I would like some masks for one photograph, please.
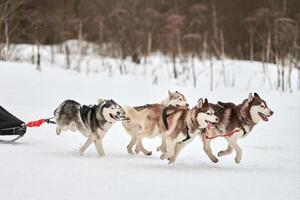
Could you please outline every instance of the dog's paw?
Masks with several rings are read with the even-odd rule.
[[[168,158],[169,162],[169,165],[175,164],[175,160],[172,156],[172,158]]]
[[[236,163],[239,164],[241,160],[241,158],[236,157],[235,160]]]
[[[217,155],[219,157],[224,156],[225,151],[224,153],[224,151],[219,151]]]
[[[162,154],[160,157],[161,161],[162,160],[168,159],[167,158],[166,154]]]
[[[134,151],[133,153],[132,149],[127,148],[127,151],[129,155],[134,155]]]
[[[147,156],[151,156],[152,155],[152,151],[150,151],[146,153]]]
[[[161,147],[159,147],[161,146],[157,147],[157,150],[156,148],[157,152],[161,151]]]
[[[136,154],[139,154],[141,150],[141,148],[136,147],[134,151]]]
[[[212,158],[211,161],[215,163],[217,163],[219,160],[216,158]]]

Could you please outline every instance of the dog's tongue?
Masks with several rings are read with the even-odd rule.
[[[208,130],[209,130],[215,127],[214,126],[211,122],[208,122],[207,125]]]

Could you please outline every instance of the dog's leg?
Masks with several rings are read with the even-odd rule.
[[[161,151],[162,153],[166,153],[167,149],[166,148],[166,138],[165,134],[162,134],[161,143],[161,144],[158,148],[157,146],[157,151]]]
[[[141,137],[142,136],[138,135],[136,137],[135,149],[135,153],[137,154],[141,151],[141,147],[140,142],[141,144],[140,140],[141,142]]]
[[[61,129],[59,125],[56,127],[56,134],[59,135],[60,135],[62,130]]]
[[[102,139],[98,134],[94,134],[96,135],[94,139],[94,143],[97,151],[100,157],[104,157],[105,155],[104,149],[103,146]]]
[[[229,137],[227,140],[229,144],[234,150],[236,153],[235,161],[236,163],[240,163],[242,156],[242,150],[237,143],[237,139],[232,137]]]
[[[211,141],[207,139],[203,136],[202,135],[203,141],[203,149],[212,162],[216,163],[218,162],[218,158],[217,157],[213,155],[210,145],[210,143]]]
[[[84,144],[80,149],[80,155],[83,155],[84,151],[92,144],[93,140],[91,137],[88,137],[88,138]]]
[[[231,154],[232,152],[232,148],[228,143],[227,149],[223,150],[218,152],[218,157],[219,157]]]
[[[161,158],[162,160],[170,158],[174,155],[175,147],[177,140],[175,139],[173,139],[169,136],[167,136],[166,141],[167,152],[163,153],[161,156]]]
[[[136,136],[130,136],[132,137],[130,142],[127,146],[127,150],[129,154],[134,154],[133,150],[132,149],[133,147],[136,143]]]
[[[178,155],[185,146],[185,144],[183,143],[177,143],[175,147],[175,151],[173,156],[169,159],[169,164],[171,164],[175,163],[176,160]]]
[[[139,135],[136,140],[136,147],[135,152],[138,154],[141,150],[145,155],[149,156],[153,153],[152,152],[145,149],[142,143],[142,139],[144,139]]]
[[[149,155],[148,156],[152,154],[152,152],[145,149],[142,143],[143,136],[146,135],[147,131],[148,133],[148,129],[145,127],[144,127],[137,133],[136,138],[136,145],[135,152],[138,154],[141,150],[145,155]]]

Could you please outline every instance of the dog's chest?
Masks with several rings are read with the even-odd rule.
[[[107,122],[103,123],[101,127],[98,128],[101,129],[101,130],[106,132],[106,131],[110,130],[108,129],[112,127],[111,126],[115,123],[111,122]]]

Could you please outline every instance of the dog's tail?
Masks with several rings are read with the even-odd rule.
[[[143,122],[141,122],[142,120],[142,116],[141,111],[138,111],[132,107],[128,106],[123,106],[123,108],[125,112],[127,117],[129,118],[130,122],[141,123]]]

